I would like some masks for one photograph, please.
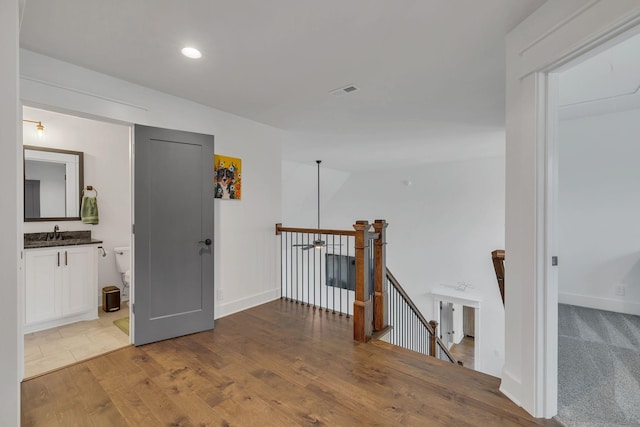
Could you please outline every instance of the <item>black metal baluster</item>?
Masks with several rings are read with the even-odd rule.
[[[402,323],[403,320],[404,308],[402,304],[402,298],[399,298],[398,304],[399,306],[399,324],[398,322],[399,330],[399,334],[398,338],[399,346],[402,346],[403,342],[403,329],[404,327]]]
[[[313,298],[313,302],[314,302],[313,306],[314,312],[316,309],[316,291],[317,293],[316,284],[317,271],[316,268],[316,258],[315,249],[313,252],[313,287],[314,291]],[[311,249],[308,250],[311,251]]]
[[[407,348],[408,344],[408,337],[407,333],[408,327],[408,308],[405,300],[404,305],[404,322],[405,326],[404,341],[404,347]]]
[[[349,255],[349,249],[350,245],[349,236],[346,237],[347,243],[346,241],[347,257],[347,280],[346,303],[346,317],[349,318],[350,316],[349,311],[350,309],[349,304],[350,286],[351,280],[350,271],[351,273],[350,263],[351,263]]]
[[[317,259],[317,264],[318,272],[317,270],[318,286],[318,304],[317,306],[321,311],[322,307],[322,259],[320,254],[321,250],[314,249],[314,263]],[[318,234],[318,239],[320,238]]]
[[[327,274],[325,278],[325,288],[326,292],[325,307],[325,311],[329,313],[329,303],[328,305],[329,300],[328,289],[329,291],[328,280],[328,274]],[[325,268],[327,272],[328,273],[328,251],[325,251]],[[324,240],[327,244],[328,247],[328,234],[325,234]]]
[[[305,246],[301,246],[300,250],[298,252],[300,269],[299,274],[299,303],[304,305],[304,284],[305,286],[304,279],[304,251],[302,250]],[[304,245],[305,243],[305,234],[300,232],[301,236],[301,244]]]
[[[397,296],[394,287],[394,340],[393,344],[397,346],[398,338],[398,332],[399,328],[398,317],[398,307]]]
[[[308,250],[307,253],[307,307],[311,307],[311,257],[310,259],[311,255]],[[310,238],[308,233],[307,236],[307,244],[310,244]]]
[[[401,320],[401,312],[400,299],[399,295],[396,295],[396,315],[397,323],[396,321],[397,329],[396,338],[396,342],[395,344],[399,346],[401,341],[401,327],[402,329]]]
[[[413,324],[413,317],[411,316],[412,312],[413,311],[409,310],[408,313],[409,318],[408,319],[409,328],[408,341],[407,345],[408,349],[412,350],[412,346]]]
[[[283,237],[281,233],[280,236],[280,246],[281,252],[280,250],[281,264],[281,291],[281,299],[283,290],[282,286],[283,282],[283,261],[284,263],[283,254],[283,245],[284,247],[283,241],[284,235]]]
[[[288,300],[293,302],[293,259],[295,248],[293,245],[295,244],[294,239],[294,235],[291,231],[289,234],[290,245],[289,258],[288,265],[289,263],[288,274],[288,279],[287,283],[288,287]]]
[[[400,346],[404,346],[405,340],[406,324],[404,322],[405,316],[405,308],[403,303],[401,299],[400,301],[401,309],[402,314],[400,322],[401,329],[400,334]]]
[[[291,233],[291,238],[292,248],[290,254],[290,281],[289,279],[290,286],[289,301],[293,302],[293,266],[294,264],[293,259],[295,250],[296,250],[294,246],[293,247],[294,241],[294,235],[295,234]]]
[[[414,350],[415,352],[416,344],[415,346],[416,330],[416,319],[415,314],[412,310],[412,334],[411,336],[412,340],[411,344],[412,346],[412,350]]]
[[[389,322],[394,322],[390,324],[393,326],[392,332],[390,338],[391,343],[395,343],[395,336],[397,329],[397,323],[395,317],[395,292],[390,291],[389,295],[390,297],[389,306],[388,310],[389,310],[388,316]],[[395,291],[395,288],[390,288],[394,291]]]
[[[284,260],[283,258],[284,266],[284,271],[281,278],[281,284],[284,289],[281,289],[284,295],[283,295],[286,301],[288,294],[287,290],[288,276],[288,243],[289,245],[288,238],[288,232],[283,232],[283,238],[285,239],[284,250]]]
[[[304,246],[301,246],[297,252],[298,256],[297,255],[298,261],[298,274],[297,297],[298,303],[303,304],[304,300],[304,255],[302,250]],[[300,244],[304,245],[305,237],[303,233],[299,233],[300,235]]]
[[[407,313],[406,300],[403,306],[403,322],[404,328],[403,326],[404,331],[403,336],[403,347],[406,348],[407,342]]]
[[[295,301],[297,305],[299,302],[299,256],[300,250],[296,250],[296,276],[295,287]],[[300,235],[300,233],[296,233],[296,244],[298,245],[303,244],[299,241]],[[296,247],[300,248],[300,245]]]
[[[339,289],[339,300],[340,306],[338,312],[339,312],[339,316],[342,316],[343,309],[342,300],[343,288],[342,283],[342,267],[343,261],[342,263],[343,258],[342,253],[342,235],[340,235],[339,238],[339,254],[340,258],[339,271],[340,284]],[[346,260],[347,264],[348,262],[348,257]],[[348,287],[348,286],[345,282],[345,286]]]
[[[337,281],[339,284],[339,280],[335,281],[337,269],[338,269],[340,264],[340,260],[338,260],[338,266],[336,266],[335,247],[335,234],[331,236],[332,238],[332,249],[333,269],[334,285],[332,289],[332,314],[336,314],[335,307],[335,294],[337,286],[336,287]]]

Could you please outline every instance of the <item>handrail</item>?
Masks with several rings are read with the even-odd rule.
[[[395,277],[387,267],[387,277],[396,290],[397,290],[413,311],[419,319],[424,326],[428,329],[431,334],[435,334],[435,332],[428,322],[424,317],[421,312],[413,302],[406,292]]]
[[[405,301],[416,316],[423,325],[435,339],[436,344],[437,344],[451,362],[455,364],[462,365],[462,362],[457,360],[450,352],[442,341],[437,335],[435,330],[425,318],[395,277],[387,267],[386,271],[388,280]]]
[[[305,233],[314,234],[327,234],[334,235],[355,236],[357,231],[353,230],[343,230],[323,229],[303,228],[287,227],[283,227],[281,223],[277,223],[275,227],[275,234],[279,235],[283,232]]]
[[[501,297],[504,305],[505,301],[505,282],[504,278],[505,274],[504,264],[505,256],[505,250],[495,250],[491,252],[492,256],[492,259],[495,272]]]

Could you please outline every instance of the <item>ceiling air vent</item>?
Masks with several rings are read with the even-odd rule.
[[[359,88],[354,85],[349,85],[344,87],[332,90],[329,93],[335,96],[341,96],[347,94],[352,93],[359,90]]]

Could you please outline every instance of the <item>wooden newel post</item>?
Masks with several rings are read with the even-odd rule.
[[[437,351],[436,353],[437,343],[437,332],[438,322],[431,320],[429,323],[432,329],[433,333],[430,337],[430,348],[429,350],[430,356],[436,357]]]
[[[373,327],[375,331],[380,331],[388,326],[387,312],[388,298],[388,293],[384,285],[386,277],[386,229],[388,225],[385,220],[375,220],[373,226],[375,233],[380,235],[374,242],[374,278],[373,317]]]
[[[353,313],[354,333],[354,340],[362,342],[366,342],[370,340],[373,330],[373,315],[372,302],[370,298],[370,273],[368,248],[369,246],[369,230],[370,226],[368,221],[356,221],[354,227],[356,231],[355,242],[355,269],[356,279],[354,307]]]

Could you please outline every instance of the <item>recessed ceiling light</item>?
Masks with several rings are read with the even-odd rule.
[[[192,47],[184,47],[181,51],[183,55],[189,58],[195,59],[199,59],[202,55],[200,51]]]

